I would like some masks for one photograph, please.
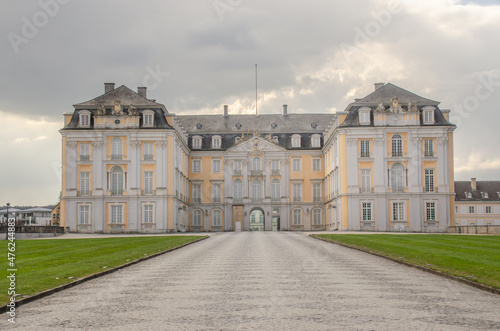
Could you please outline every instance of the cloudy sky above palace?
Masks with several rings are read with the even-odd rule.
[[[225,103],[232,114],[255,112],[255,64],[258,64],[258,107],[260,113],[279,113],[283,104],[288,104],[288,112],[340,112],[351,102],[372,92],[374,82],[390,82],[429,99],[441,101],[440,108],[453,110],[452,121],[458,125],[455,135],[455,179],[500,180],[500,153],[498,133],[500,94],[500,70],[499,63],[500,5],[488,0],[467,1],[451,0],[392,1],[362,0],[351,1],[315,0],[308,1],[216,0],[182,1],[100,1],[38,0],[34,1],[4,1],[0,6],[0,153],[2,161],[0,176],[0,204],[45,204],[57,202],[60,188],[61,139],[58,131],[62,126],[62,113],[74,110],[71,105],[91,99],[103,93],[103,82],[112,82],[135,89],[139,86],[148,86],[148,96],[165,105],[170,112],[182,114],[221,113]]]

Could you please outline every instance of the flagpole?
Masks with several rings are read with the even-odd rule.
[[[255,64],[255,89],[256,105],[256,116],[258,116],[257,101],[258,100],[257,95],[257,64]]]

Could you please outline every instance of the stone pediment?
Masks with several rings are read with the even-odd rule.
[[[285,149],[275,143],[259,137],[253,137],[243,141],[241,141],[235,146],[229,149],[228,152],[256,152],[260,151],[269,152],[283,152],[287,150]]]

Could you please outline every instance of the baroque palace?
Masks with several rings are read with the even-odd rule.
[[[168,112],[165,106],[147,98],[147,88],[139,87],[137,93],[123,85],[115,89],[114,83],[106,83],[104,94],[92,100],[74,105],[74,112],[64,114],[64,128],[60,130],[62,137],[63,174],[60,207],[60,224],[73,232],[144,232],[281,230],[286,231],[354,230],[389,231],[442,232],[454,224],[453,132],[456,127],[448,121],[449,110],[439,109],[439,102],[424,98],[392,84],[377,83],[371,94],[348,105],[344,112],[290,114],[285,104],[279,114],[232,115],[225,105],[220,115],[176,115]]]

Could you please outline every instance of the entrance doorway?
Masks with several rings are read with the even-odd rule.
[[[264,221],[264,213],[259,209],[255,209],[251,211],[250,216],[250,231],[263,231],[265,230]]]

